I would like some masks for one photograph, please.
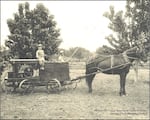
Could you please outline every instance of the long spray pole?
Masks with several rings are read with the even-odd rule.
[[[67,61],[68,63],[70,61],[77,51],[78,51],[79,47],[77,47],[72,54]]]

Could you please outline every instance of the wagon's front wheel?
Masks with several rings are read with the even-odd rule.
[[[51,79],[53,80],[49,80],[46,87],[47,89],[47,91],[48,93],[53,92],[60,92],[61,87],[61,83],[56,79]]]
[[[29,93],[33,92],[34,86],[32,82],[28,79],[24,79],[24,80],[20,82],[19,86],[20,87],[18,88],[23,90],[23,95],[25,93]]]

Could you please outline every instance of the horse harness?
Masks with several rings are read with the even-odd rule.
[[[126,52],[122,53],[123,58],[125,62],[124,64],[119,64],[121,65],[114,66],[115,62],[114,61],[115,55],[105,56],[107,57],[103,59],[105,60],[106,58],[110,58],[110,63],[111,61],[110,66],[110,68],[104,69],[103,69],[99,67],[93,67],[89,69],[95,69],[95,68],[100,71],[102,72],[111,70],[117,68],[121,67],[119,68],[122,69],[125,67],[127,67],[125,66],[131,64],[130,59],[129,61],[129,56],[127,56]],[[96,63],[95,61],[95,66],[97,66]],[[104,61],[102,60],[98,62]],[[89,64],[92,63],[91,61]],[[94,62],[94,61],[93,60],[93,62]]]

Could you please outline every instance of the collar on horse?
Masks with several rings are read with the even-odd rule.
[[[137,47],[133,47],[133,48],[127,50],[122,53],[122,54],[124,58],[125,62],[130,62],[131,63],[129,59],[137,60],[139,58],[135,57],[132,57],[127,55],[127,51],[128,52],[131,50],[137,48],[135,49],[139,49]],[[136,54],[138,50],[136,50],[135,54]],[[133,53],[135,52],[131,52],[129,53]]]
[[[126,62],[130,62],[130,61],[127,55],[127,52],[126,51],[122,53],[123,57],[125,61]]]
[[[111,59],[111,69],[114,65],[114,55],[110,55]]]

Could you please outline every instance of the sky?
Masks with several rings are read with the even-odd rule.
[[[115,7],[115,11],[124,10],[125,10],[125,7],[126,1],[28,1],[30,5],[30,9],[36,8],[35,7],[37,3],[42,3],[50,12],[50,14],[54,15],[54,19],[57,23],[57,27],[61,29],[60,33],[61,35],[60,37],[63,41],[60,46],[60,48],[68,49],[72,47],[82,47],[94,52],[97,48],[102,46],[103,45],[109,45],[109,44],[105,38],[107,36],[113,32],[108,28],[109,20],[103,16],[104,12],[110,11],[109,10],[109,6],[112,5]],[[13,14],[17,12],[18,12],[18,4],[20,3],[24,3],[27,1],[1,1],[1,42],[2,46],[4,44],[4,40],[6,40],[8,35],[10,34],[9,31],[7,24],[7,19],[12,18],[13,20]]]

